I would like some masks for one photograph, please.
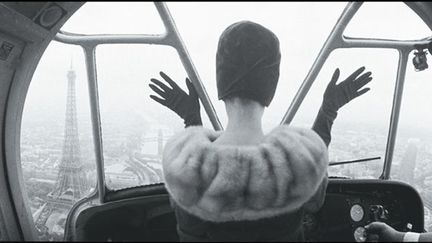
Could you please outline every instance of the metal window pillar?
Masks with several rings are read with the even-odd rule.
[[[280,124],[289,124],[293,119],[301,104],[311,87],[326,60],[332,51],[339,48],[379,48],[396,49],[399,53],[399,60],[396,79],[388,134],[383,171],[379,179],[389,179],[396,137],[404,84],[407,63],[409,54],[417,45],[426,46],[430,40],[426,39],[418,40],[397,40],[366,38],[357,38],[347,37],[343,35],[344,30],[358,10],[361,6],[363,2],[349,2],[345,8],[319,53],[312,66],[290,105]]]
[[[104,201],[106,189],[104,167],[103,147],[102,134],[99,101],[98,85],[97,76],[96,62],[95,51],[96,45],[86,45],[82,46],[84,50],[86,64],[88,81],[88,89],[90,98],[91,122],[92,120],[93,139],[95,148],[95,152],[97,175],[97,189],[99,197],[100,202],[103,203]]]
[[[394,90],[393,101],[390,122],[388,135],[387,140],[383,170],[380,179],[390,179],[390,175],[393,156],[397,132],[400,110],[403,94],[404,83],[406,74],[407,63],[410,50],[399,50],[399,58],[396,82]]]
[[[302,84],[295,96],[292,102],[282,120],[281,124],[290,124],[305,97],[331,52],[336,49],[342,47],[343,43],[343,33],[347,25],[360,7],[362,3],[358,2],[348,3],[329,35]]]
[[[217,116],[216,112],[204,87],[196,69],[189,54],[183,41],[178,31],[174,21],[165,3],[159,2],[155,2],[155,5],[163,22],[167,32],[167,36],[168,44],[176,49],[183,65],[196,90],[205,109],[215,130],[223,130],[222,126]]]

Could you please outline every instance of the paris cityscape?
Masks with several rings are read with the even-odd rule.
[[[65,117],[61,120],[52,119],[24,120],[21,138],[21,161],[25,185],[30,209],[39,235],[42,240],[63,241],[64,229],[67,215],[73,204],[93,190],[96,184],[96,165],[90,120],[77,117],[74,89],[75,73],[70,69],[65,77],[68,81],[67,105]],[[131,114],[128,118],[114,115],[104,123],[103,143],[106,181],[108,188],[114,190],[163,182],[161,163],[161,157],[163,146],[167,139],[182,128],[183,123],[179,120],[160,123],[144,119],[138,115]],[[332,132],[332,142],[329,149],[330,161],[342,161],[380,156],[382,159],[361,163],[329,167],[329,176],[370,179],[377,178],[381,175],[387,134],[385,129],[376,129],[372,126],[362,126],[363,129],[352,129],[356,125],[348,124],[340,124]],[[411,133],[401,133],[398,138],[393,159],[391,179],[404,181],[416,188],[422,196],[425,206],[425,229],[432,231],[432,201],[432,144],[432,138],[422,135],[415,136],[411,134],[422,134],[415,131]],[[169,127],[170,123],[177,123]]]

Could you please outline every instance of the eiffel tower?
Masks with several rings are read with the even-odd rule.
[[[64,136],[63,149],[56,184],[54,190],[48,194],[48,199],[44,206],[41,207],[35,220],[35,225],[39,232],[46,235],[48,231],[46,224],[48,220],[55,212],[61,215],[67,214],[73,204],[81,198],[88,192],[89,188],[80,158],[80,147],[79,143],[77,119],[76,108],[76,101],[75,86],[76,74],[71,63],[71,67],[67,74],[68,83],[67,94],[66,114]],[[64,224],[62,223],[56,222],[55,224]]]

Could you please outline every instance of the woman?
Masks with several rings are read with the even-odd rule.
[[[368,91],[368,89],[358,90],[371,80],[369,72],[357,78],[364,68],[358,70],[341,84],[336,85],[340,70],[336,71],[327,89],[324,101],[314,126],[318,128],[318,134],[312,130],[290,127],[286,125],[278,126],[268,134],[263,133],[261,121],[264,110],[272,101],[279,78],[280,52],[278,39],[271,31],[260,25],[249,21],[242,21],[229,26],[222,34],[219,41],[216,59],[216,76],[219,99],[224,101],[228,118],[228,124],[224,132],[217,132],[201,127],[198,97],[190,81],[186,79],[189,95],[182,91],[168,76],[161,72],[161,76],[170,84],[170,88],[157,79],[152,79],[151,88],[164,99],[152,95],[151,98],[174,111],[185,120],[186,130],[174,136],[166,145],[162,159],[165,184],[170,195],[177,219],[179,237],[183,241],[303,241],[302,218],[304,211],[317,211],[323,203],[327,184],[327,175],[328,155],[326,146],[330,141],[330,129],[339,108],[354,98]],[[343,94],[340,98],[330,98],[336,94]]]

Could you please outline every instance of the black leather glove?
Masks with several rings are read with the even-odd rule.
[[[334,72],[333,76],[324,93],[322,106],[323,110],[331,116],[335,118],[339,109],[353,99],[369,91],[371,88],[360,89],[372,80],[371,72],[367,72],[362,75],[358,77],[365,69],[365,67],[361,67],[344,80],[337,85],[336,84],[340,74],[338,67]]]
[[[153,84],[149,84],[150,88],[155,92],[160,95],[163,99],[159,98],[160,97],[154,95],[150,95],[150,98],[163,105],[167,107],[173,111],[183,119],[186,127],[194,125],[202,125],[202,122],[200,114],[200,106],[199,102],[198,95],[193,85],[190,80],[186,77],[186,84],[189,91],[189,95],[185,92],[168,76],[164,73],[160,72],[161,77],[173,88],[169,87],[160,81],[156,79],[150,79]]]
[[[369,88],[360,89],[372,80],[371,72],[367,72],[358,77],[365,69],[365,67],[361,67],[343,81],[336,85],[340,72],[338,68],[335,71],[332,78],[325,91],[323,97],[323,101],[312,128],[323,139],[327,146],[328,146],[331,140],[331,130],[333,123],[337,116],[337,111],[343,106],[355,98],[369,91],[371,89]]]

